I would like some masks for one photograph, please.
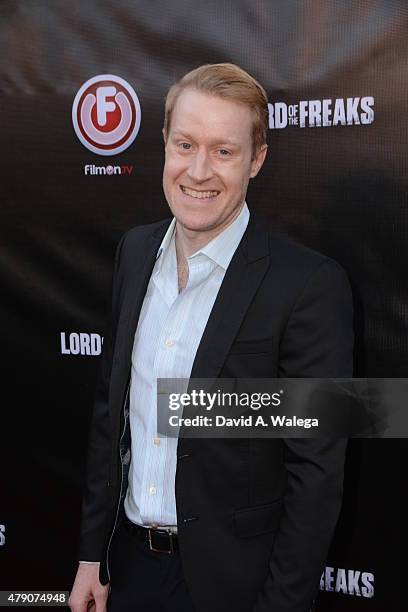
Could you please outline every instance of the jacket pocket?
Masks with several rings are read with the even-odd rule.
[[[274,341],[272,337],[267,339],[257,340],[237,340],[232,344],[230,349],[229,354],[240,354],[269,353],[273,351]]]
[[[276,531],[278,526],[282,508],[282,500],[278,499],[273,502],[259,506],[255,506],[246,508],[239,509],[234,512],[234,525],[236,534],[240,537],[249,537],[264,533]]]

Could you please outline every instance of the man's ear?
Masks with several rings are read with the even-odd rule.
[[[254,178],[258,173],[262,166],[264,162],[268,148],[268,144],[262,144],[257,151],[254,158],[251,163],[251,169],[250,178]]]
[[[162,132],[164,143],[164,145],[166,145],[167,137],[167,135],[165,130],[163,127]]]

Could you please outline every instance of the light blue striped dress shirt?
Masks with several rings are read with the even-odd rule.
[[[189,273],[186,288],[178,293],[177,260],[175,246],[175,218],[171,223],[161,244],[143,303],[135,336],[132,355],[130,397],[130,423],[132,442],[132,453],[127,491],[124,504],[126,516],[135,523],[146,526],[176,526],[177,522],[175,495],[175,485],[177,438],[157,438],[156,378],[189,378],[197,349],[229,263],[246,229],[249,219],[249,211],[245,201],[238,217],[221,233],[201,249],[187,258]]]

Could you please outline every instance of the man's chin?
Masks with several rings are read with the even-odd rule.
[[[206,232],[214,230],[218,225],[216,222],[212,223],[207,220],[195,220],[180,218],[176,217],[178,225],[182,227],[184,231],[187,231],[197,233]]]
[[[218,226],[221,220],[216,217],[209,218],[208,211],[204,212],[205,211],[200,212],[196,211],[194,213],[174,210],[173,213],[176,218],[178,225],[183,227],[184,230],[192,232],[204,232],[213,230]]]

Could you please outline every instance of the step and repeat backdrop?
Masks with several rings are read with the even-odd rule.
[[[247,198],[250,209],[264,215],[270,227],[287,232],[293,238],[338,260],[349,274],[355,299],[356,377],[408,377],[408,290],[407,115],[408,83],[407,66],[408,6],[405,0],[257,0],[155,1],[1,0],[0,11],[1,294],[3,365],[2,371],[0,527],[0,589],[70,589],[75,575],[82,485],[95,378],[102,347],[114,251],[121,235],[130,227],[163,219],[169,215],[161,184],[163,161],[162,127],[164,98],[169,86],[187,71],[204,63],[231,61],[250,71],[264,86],[269,96],[269,154],[260,175],[251,183]],[[350,441],[347,460],[344,505],[322,578],[317,606],[318,611],[398,611],[407,610],[406,580],[408,447],[405,439]]]

